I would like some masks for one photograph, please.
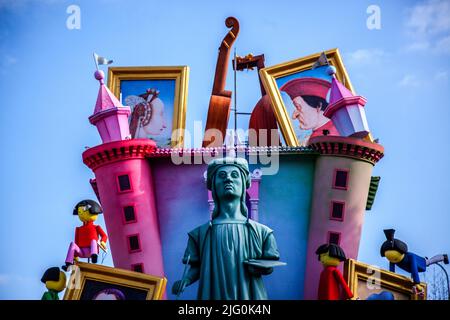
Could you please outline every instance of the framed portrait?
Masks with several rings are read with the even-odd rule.
[[[422,294],[416,293],[414,289],[414,282],[409,278],[402,275],[378,268],[378,267],[365,264],[349,258],[344,264],[344,277],[354,295],[352,299],[369,300],[425,300],[427,296],[427,290],[426,283],[419,283],[424,289]]]
[[[310,137],[323,134],[323,130],[328,130],[328,134],[338,133],[330,119],[322,114],[328,105],[332,77],[327,73],[328,65],[321,64],[315,65],[323,53],[318,53],[259,70],[264,87],[270,98],[274,113],[285,144],[289,146],[303,146],[307,144]],[[347,87],[350,91],[354,91],[338,49],[332,49],[324,52],[329,64],[335,67],[337,79]]]
[[[189,70],[187,66],[158,67],[110,67],[108,73],[108,87],[123,105],[129,106],[131,110],[129,121],[131,138],[146,138],[154,140],[158,147],[183,147],[187,99]]]
[[[72,272],[64,296],[64,300],[161,300],[167,283],[167,279],[163,277],[158,277],[132,271],[109,267],[101,265],[80,262],[72,266]]]

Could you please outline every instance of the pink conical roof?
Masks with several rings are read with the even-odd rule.
[[[330,91],[330,99],[329,104],[332,104],[338,101],[343,98],[350,97],[354,97],[355,95],[341,83],[337,80],[335,76],[333,76],[332,81],[332,83]]]
[[[110,109],[117,107],[123,107],[123,106],[117,98],[110,91],[105,85],[103,80],[104,78],[104,73],[101,71],[97,71],[95,74],[95,78],[100,81],[100,86],[96,103],[94,111],[94,115],[100,112],[105,110]]]

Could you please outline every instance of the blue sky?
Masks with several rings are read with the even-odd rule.
[[[38,281],[47,266],[61,265],[79,220],[70,213],[80,199],[94,197],[88,181],[93,175],[82,162],[81,154],[86,147],[101,143],[97,130],[87,121],[95,106],[98,84],[94,77],[93,51],[115,61],[114,66],[190,65],[187,129],[192,130],[195,119],[205,122],[219,44],[226,31],[224,20],[231,14],[240,20],[241,30],[236,42],[238,55],[265,53],[267,67],[335,47],[340,49],[355,90],[367,98],[366,113],[373,134],[385,148],[385,156],[373,171],[383,178],[372,210],[366,213],[359,257],[361,261],[386,267],[386,261],[379,256],[379,247],[384,240],[382,229],[395,227],[398,237],[408,243],[411,251],[425,256],[450,251],[450,213],[448,204],[450,169],[449,131],[450,21],[450,1],[346,1],[345,6],[336,1],[166,1],[120,1],[0,0],[0,89],[3,105],[0,111],[2,145],[1,178],[2,222],[0,228],[0,299],[39,299],[45,287]],[[260,95],[256,71],[238,73],[238,109],[250,112]],[[367,6],[377,4],[381,10],[381,30],[369,30],[366,26]],[[67,6],[77,4],[81,10],[81,30],[66,29]],[[248,118],[242,117],[237,124],[247,129]],[[229,69],[227,88],[232,90],[232,73]],[[104,263],[112,264],[109,255]]]

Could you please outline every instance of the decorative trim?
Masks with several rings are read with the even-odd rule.
[[[88,167],[94,171],[100,167],[111,163],[133,159],[157,158],[164,157],[170,157],[176,154],[181,157],[184,156],[202,156],[212,157],[225,156],[235,150],[238,155],[244,155],[246,156],[264,154],[269,156],[274,153],[287,154],[306,154],[317,155],[318,153],[314,148],[310,147],[267,146],[253,147],[238,146],[237,148],[231,147],[199,148],[157,148],[155,142],[149,139],[130,139],[125,140],[109,142],[87,149],[83,154],[83,161]],[[191,163],[195,163],[193,160]]]
[[[143,159],[156,150],[156,146],[155,142],[149,139],[131,139],[129,140],[122,140],[105,143],[88,149],[82,154],[84,163],[91,169],[95,171],[95,170],[104,165],[115,162],[133,159]]]
[[[318,136],[310,139],[309,146],[320,153],[322,155],[339,156],[357,159],[368,162],[374,165],[384,156],[384,149],[381,145],[350,137],[328,136]]]

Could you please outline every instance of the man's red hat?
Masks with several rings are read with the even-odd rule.
[[[309,77],[299,78],[289,81],[279,88],[280,90],[285,92],[293,99],[298,96],[315,96],[320,97],[326,100],[327,94],[331,86],[331,83],[325,80],[317,78]]]

